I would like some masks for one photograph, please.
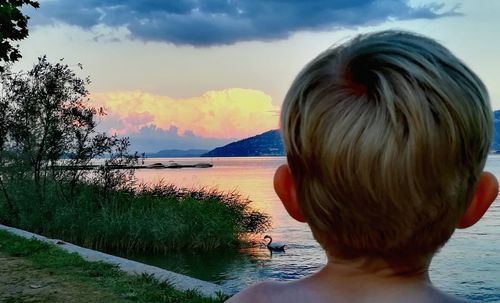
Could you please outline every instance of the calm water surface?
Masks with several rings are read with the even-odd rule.
[[[216,187],[222,190],[237,190],[254,201],[252,206],[271,215],[273,220],[273,227],[269,232],[274,240],[286,243],[289,249],[284,253],[270,253],[265,247],[246,249],[238,251],[221,251],[200,255],[187,252],[152,257],[130,256],[140,261],[222,285],[231,292],[236,292],[255,282],[265,280],[294,280],[315,272],[325,264],[326,258],[322,250],[312,237],[307,225],[296,222],[289,218],[273,190],[272,183],[273,174],[276,168],[285,162],[285,158],[270,157],[268,158],[218,158],[148,159],[146,163],[175,161],[184,164],[212,161],[215,167],[206,169],[138,170],[136,174],[142,180],[153,183],[161,180],[185,187]],[[449,242],[435,258],[431,267],[431,278],[436,285],[450,293],[465,298],[487,302],[500,302],[500,201],[496,201],[480,223],[466,230],[458,230]],[[500,156],[490,156],[485,167],[500,179]]]

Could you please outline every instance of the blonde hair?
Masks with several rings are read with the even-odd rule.
[[[310,62],[297,76],[287,94],[282,108],[281,127],[289,165],[295,182],[300,206],[315,235],[337,256],[347,258],[370,255],[391,259],[409,259],[433,254],[449,239],[468,205],[488,153],[492,135],[492,116],[487,91],[480,79],[448,50],[434,40],[411,33],[396,31],[385,31],[359,36],[344,44],[327,50]]]

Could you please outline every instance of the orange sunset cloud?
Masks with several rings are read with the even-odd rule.
[[[199,137],[212,138],[241,138],[251,136],[278,127],[278,115],[279,107],[272,104],[272,100],[270,96],[260,91],[248,89],[233,88],[219,91],[208,91],[201,96],[184,99],[174,99],[169,97],[136,91],[101,93],[92,94],[91,99],[96,106],[104,107],[108,114],[102,120],[111,119],[120,120],[120,126],[109,130],[120,135],[138,133],[141,128],[153,125],[159,128],[168,129],[174,126],[178,128],[179,136],[190,130]]]

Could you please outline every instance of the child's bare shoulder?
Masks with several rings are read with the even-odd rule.
[[[231,298],[225,302],[230,303],[247,303],[269,302],[278,303],[283,301],[283,296],[286,283],[269,281],[258,283],[242,291]]]
[[[337,298],[341,302],[366,302],[366,294],[358,298],[353,293],[346,298],[340,294],[336,295],[321,293],[317,287],[311,287],[309,279],[304,279],[292,282],[264,282],[256,284],[246,289],[229,299],[226,303],[258,303],[262,302],[269,303],[310,302],[333,302],[333,298]],[[445,303],[473,303],[473,301],[463,300],[446,294],[432,287],[422,293],[401,298],[401,293],[395,296],[392,302]],[[387,302],[387,295],[382,296],[375,294],[373,298],[368,301],[373,302]]]

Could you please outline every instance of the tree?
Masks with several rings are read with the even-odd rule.
[[[24,5],[28,5],[38,9],[39,5],[38,1],[27,0],[2,0],[0,4],[0,71],[5,70],[1,63],[14,62],[21,58],[21,55],[18,49],[19,45],[13,45],[12,42],[24,39],[28,36],[28,30],[27,26],[29,17],[21,12],[20,8]]]
[[[111,169],[121,165],[135,165],[138,159],[138,155],[128,155],[129,139],[106,135],[97,131],[96,117],[105,114],[104,109],[91,106],[86,87],[91,81],[79,77],[67,65],[60,62],[53,64],[44,56],[40,58],[31,70],[25,73],[4,73],[1,84],[0,107],[5,110],[0,114],[2,133],[0,152],[4,152],[4,167],[14,167],[15,179],[26,179],[34,183],[37,200],[44,202],[47,182],[61,184],[61,193],[69,202],[73,197],[76,186],[90,175],[98,173],[100,178],[95,179],[107,190],[114,190],[130,181],[130,173],[126,170],[118,172]],[[101,169],[95,173],[81,168],[88,168],[95,158],[107,156]],[[0,181],[8,175],[9,169],[0,172]],[[9,199],[8,192],[4,190],[4,198]]]
[[[2,170],[5,165],[4,160],[6,158],[4,155],[4,148],[6,144],[8,133],[8,129],[9,125],[8,120],[10,108],[10,104],[5,96],[4,86],[0,84],[0,188],[5,198],[6,198],[7,206],[12,212],[13,206],[10,202],[11,202],[3,180]],[[1,83],[4,83],[6,78],[7,78],[5,74],[0,71],[0,75]]]

